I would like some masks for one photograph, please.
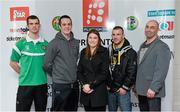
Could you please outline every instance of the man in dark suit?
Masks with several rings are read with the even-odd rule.
[[[167,44],[166,44],[159,39],[157,33],[158,35],[159,26],[158,22],[155,20],[152,20],[148,21],[145,27],[145,29],[146,41],[141,45],[139,50],[138,53],[138,68],[136,82],[136,90],[138,95],[139,105],[141,111],[160,111],[161,109],[161,97],[165,97],[165,79],[167,75],[171,56],[170,50]]]

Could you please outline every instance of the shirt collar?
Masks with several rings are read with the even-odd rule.
[[[40,35],[39,38],[35,40],[29,37],[29,32],[27,32],[27,34],[26,38],[27,42],[37,42],[35,43],[40,42],[44,42],[44,40]]]

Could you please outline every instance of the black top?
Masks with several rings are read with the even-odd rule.
[[[92,107],[93,105],[94,107],[99,106],[105,106],[107,103],[107,91],[106,84],[105,84],[107,76],[109,72],[109,62],[108,51],[104,46],[103,48],[102,46],[98,48],[96,53],[91,59],[87,59],[85,56],[85,50],[84,48],[81,52],[80,60],[78,65],[78,69],[77,73],[79,82],[80,80],[81,85],[88,84],[90,84],[90,88],[94,90],[92,93],[88,94],[87,94],[82,91],[81,92],[80,102],[85,105],[88,106],[89,106],[89,101]]]

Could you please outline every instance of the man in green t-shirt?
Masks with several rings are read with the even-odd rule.
[[[40,27],[40,21],[38,17],[34,15],[32,15],[27,18],[27,26],[29,30],[27,34],[26,38],[22,39],[16,43],[12,50],[11,58],[10,61],[10,65],[13,69],[15,71],[19,74],[19,85],[17,93],[16,104],[16,111],[30,111],[33,100],[34,102],[36,111],[44,111],[46,110],[47,100],[47,78],[42,66],[44,60],[44,56],[48,42],[41,37],[40,37],[39,33]]]

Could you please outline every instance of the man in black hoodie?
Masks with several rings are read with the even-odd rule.
[[[52,76],[53,88],[53,99],[52,110],[55,111],[77,111],[78,105],[79,88],[77,80],[77,73],[76,75],[77,67],[77,62],[79,51],[79,40],[75,39],[71,30],[72,30],[72,21],[70,17],[66,15],[62,15],[59,21],[59,22],[61,29],[61,31],[57,33],[54,39],[50,42],[46,53],[45,56],[44,68],[49,75]]]
[[[117,111],[118,106],[120,106],[120,109],[123,111],[132,111],[131,102],[130,92],[131,88],[135,83],[137,68],[137,55],[135,50],[133,50],[133,49],[129,42],[125,37],[124,39],[124,31],[122,27],[120,26],[115,26],[112,31],[112,45],[109,46],[110,66],[110,74],[108,78],[108,82],[109,96],[108,94],[109,99],[109,103],[108,107],[109,111]]]

